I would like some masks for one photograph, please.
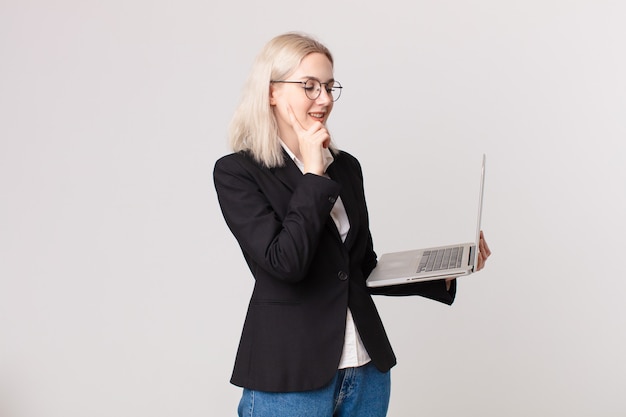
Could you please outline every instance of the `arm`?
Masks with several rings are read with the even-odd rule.
[[[299,176],[292,194],[273,175],[269,170],[260,167],[249,159],[238,153],[218,160],[214,170],[214,180],[219,202],[227,224],[237,240],[249,262],[252,261],[278,279],[296,282],[305,277],[318,244],[320,233],[324,227],[335,200],[339,194],[340,186],[335,182],[326,178],[310,174]]]
[[[370,288],[371,294],[394,295],[398,296],[413,295],[419,295],[449,304],[453,303],[456,293],[456,286],[457,280],[453,278],[412,284],[404,284],[396,286],[376,288]],[[492,253],[485,239],[482,230],[480,234],[478,263],[476,271],[479,271],[483,269],[487,260]]]
[[[409,296],[414,295],[421,296],[448,304],[452,304],[454,300],[456,292],[456,280],[439,280],[435,281],[431,281],[393,286],[372,288],[368,287],[368,293],[375,295],[400,296]],[[373,247],[373,241],[370,233],[368,231],[368,240],[365,254],[362,264],[362,269],[363,275],[366,280],[377,263],[377,257]],[[364,195],[363,186],[363,177],[361,168],[357,161],[354,159],[361,183],[362,196]]]
[[[369,288],[370,294],[393,296],[408,296],[415,295],[424,297],[450,305],[454,302],[456,291],[456,279],[449,281],[449,288],[447,288],[448,282],[445,280],[438,280],[421,282],[384,287]]]

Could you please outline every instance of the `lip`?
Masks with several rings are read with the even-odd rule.
[[[309,111],[308,116],[318,121],[324,121],[325,118],[327,114],[326,112],[310,112]]]

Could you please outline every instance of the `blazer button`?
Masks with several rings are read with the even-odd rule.
[[[343,271],[339,271],[338,274],[338,278],[342,281],[344,281],[348,279],[348,275],[347,273]]]
[[[336,200],[337,199],[333,196],[330,196],[328,199],[328,200],[331,204],[335,204]]]

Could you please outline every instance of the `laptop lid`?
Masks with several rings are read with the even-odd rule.
[[[484,186],[485,180],[486,158],[486,154],[483,154],[482,159],[481,175],[478,206],[477,223],[475,242],[475,246],[473,249],[473,259],[472,270],[474,273],[478,263],[478,258],[480,237],[482,216],[483,204]]]
[[[444,277],[456,277],[473,273],[477,268],[481,226],[485,177],[486,155],[483,154],[482,161],[476,227],[476,233],[474,242],[429,248],[382,254],[378,264],[368,278],[367,285],[371,287],[401,284],[410,282],[440,279]],[[417,264],[422,262],[422,256],[428,251],[432,256],[432,251],[438,251],[440,254],[442,250],[452,249],[464,246],[461,266],[452,266],[445,268],[428,269],[424,272]]]

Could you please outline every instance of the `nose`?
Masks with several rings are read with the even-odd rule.
[[[332,103],[333,101],[332,95],[327,90],[324,86],[321,86],[321,91],[316,101],[320,104],[325,104]]]

